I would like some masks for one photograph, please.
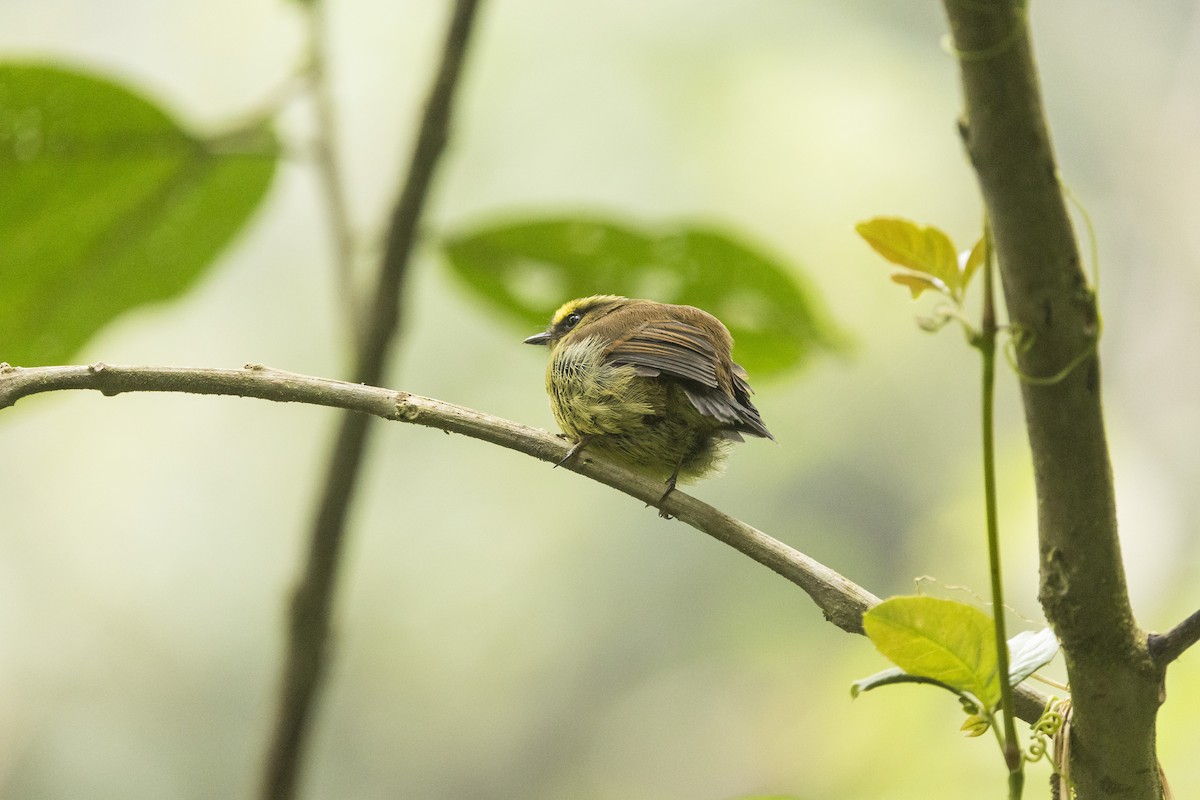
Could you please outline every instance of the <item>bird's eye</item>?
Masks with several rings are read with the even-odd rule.
[[[564,329],[569,330],[576,326],[582,318],[582,315],[578,313],[573,313],[565,317],[562,323]]]

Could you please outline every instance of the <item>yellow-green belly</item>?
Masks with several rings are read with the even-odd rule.
[[[724,435],[720,423],[697,412],[680,385],[672,379],[639,376],[633,366],[605,364],[602,345],[592,338],[562,347],[551,359],[546,376],[551,410],[564,433],[574,441],[586,438],[585,452],[596,453],[629,468],[666,480],[678,468],[679,483],[695,480],[719,468],[730,440]]]

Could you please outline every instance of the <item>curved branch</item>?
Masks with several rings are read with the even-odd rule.
[[[240,369],[118,366],[99,363],[87,366],[19,368],[0,363],[0,410],[30,395],[63,390],[97,390],[108,397],[129,392],[168,392],[235,396],[332,407],[456,433],[514,450],[550,463],[558,463],[570,448],[560,436],[471,409],[405,392],[275,370],[257,364]],[[735,549],[795,584],[809,595],[828,621],[847,632],[862,634],[862,613],[879,601],[872,593],[799,551],[681,491],[673,491],[661,505],[662,484],[585,454],[562,467],[600,482],[662,510]],[[1024,684],[1016,689],[1017,715],[1028,722],[1038,720],[1047,698]]]
[[[404,392],[274,370],[253,364],[239,370],[166,367],[115,366],[100,363],[87,366],[20,368],[0,364],[0,409],[11,406],[23,397],[46,392],[75,389],[96,390],[108,396],[129,392],[173,392],[247,397],[281,402],[296,402],[332,407],[461,434],[558,464],[569,449],[569,443],[555,435],[468,408]],[[585,454],[563,465],[564,469],[585,475],[662,510],[742,552],[802,588],[811,596],[828,620],[847,632],[862,633],[861,614],[879,599],[821,563],[701,501],[677,490],[660,503],[662,484]]]

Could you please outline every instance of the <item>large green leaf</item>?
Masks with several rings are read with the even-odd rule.
[[[799,365],[817,350],[837,348],[844,339],[829,321],[817,298],[801,287],[790,268],[733,236],[710,227],[689,224],[658,233],[600,218],[579,216],[533,219],[472,229],[449,237],[443,247],[450,267],[475,294],[531,333],[544,328],[555,308],[570,299],[596,294],[616,294],[698,306],[714,314],[728,326],[736,341],[735,356],[753,375],[764,375]]]
[[[49,66],[0,64],[0,360],[22,365],[64,362],[103,325],[130,307],[177,296],[187,288],[247,221],[269,187],[280,146],[265,124],[209,138],[189,133],[153,104],[113,82]]]
[[[890,597],[864,614],[864,631],[882,654],[910,675],[931,679],[956,691],[970,693],[989,710],[1000,702],[1000,687],[993,621],[979,609],[955,601],[922,596]]]
[[[1057,639],[1048,627],[1037,632],[1027,631],[1021,632],[1008,640],[1010,659],[1009,683],[1015,687],[1053,659],[1059,649]],[[962,689],[927,676],[911,674],[898,667],[880,672],[855,682],[851,687],[852,697],[881,686],[905,683],[920,683],[936,685],[961,695]]]

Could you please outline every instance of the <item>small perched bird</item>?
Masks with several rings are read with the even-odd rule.
[[[569,301],[555,312],[547,330],[523,340],[526,344],[548,345],[551,351],[545,380],[551,409],[561,429],[575,444],[560,463],[565,463],[586,447],[625,467],[667,481],[663,501],[680,481],[686,483],[710,474],[720,466],[730,442],[743,440],[741,434],[774,439],[751,400],[746,370],[732,360],[733,337],[717,318],[698,308],[609,295],[599,295]]]

